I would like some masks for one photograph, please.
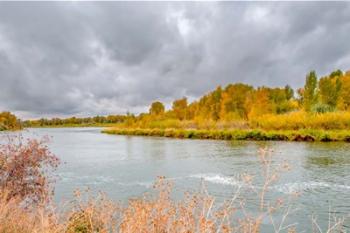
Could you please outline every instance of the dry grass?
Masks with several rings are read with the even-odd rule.
[[[287,130],[310,129],[335,130],[350,129],[350,112],[332,112],[319,114],[315,113],[314,114],[301,111],[278,115],[272,114],[263,115],[250,120],[250,126],[253,128],[260,128],[268,130]]]
[[[13,198],[9,197],[10,192],[4,190],[0,190],[0,232],[3,233],[47,233],[57,233],[65,231],[58,222],[57,216],[55,210],[51,205],[52,204],[45,203],[45,205],[37,205],[29,209],[27,205],[24,209],[23,200],[17,198]]]

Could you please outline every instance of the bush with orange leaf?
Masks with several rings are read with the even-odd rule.
[[[53,181],[48,173],[58,167],[59,160],[56,156],[52,154],[46,145],[48,139],[44,138],[40,140],[31,139],[24,142],[22,138],[18,137],[8,138],[9,143],[3,144],[0,145],[0,190],[4,190],[8,191],[7,198],[16,198],[29,203],[36,203],[36,204],[48,201],[51,197],[53,193]]]

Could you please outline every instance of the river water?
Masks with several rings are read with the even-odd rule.
[[[28,129],[21,133],[25,137],[41,137],[47,135],[51,137],[50,148],[61,160],[61,164],[57,172],[58,180],[56,186],[55,200],[59,202],[71,199],[74,189],[89,187],[93,192],[101,191],[106,192],[111,198],[123,201],[152,191],[152,185],[157,176],[164,176],[174,182],[174,187],[175,198],[185,191],[198,191],[203,180],[209,193],[217,198],[218,202],[231,197],[239,188],[245,185],[240,179],[240,174],[247,173],[254,176],[254,184],[257,190],[261,187],[261,164],[257,152],[259,148],[267,147],[272,150],[272,163],[274,167],[286,162],[292,167],[290,171],[281,173],[279,180],[271,185],[268,191],[267,202],[281,197],[290,201],[291,208],[288,223],[294,223],[298,231],[311,232],[311,216],[315,215],[322,228],[327,226],[330,212],[340,216],[349,216],[350,210],[350,143],[314,143],[292,142],[267,142],[196,140],[187,140],[153,137],[123,136],[102,134],[100,128],[61,128],[59,129]],[[247,208],[254,212],[258,207],[258,199],[256,195],[244,189],[243,197],[247,199]],[[347,228],[350,224],[348,218],[344,223]],[[293,193],[299,193],[298,197],[294,197]],[[269,232],[268,227],[265,227],[265,232]],[[267,218],[263,224],[268,225]],[[276,221],[280,220],[277,215]]]

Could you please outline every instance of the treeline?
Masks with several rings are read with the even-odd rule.
[[[16,130],[21,129],[21,123],[19,119],[13,114],[9,112],[0,112],[0,131],[9,130]]]
[[[125,121],[130,118],[134,118],[134,116],[132,115],[127,114],[125,115],[110,115],[106,116],[84,117],[86,118],[73,117],[61,119],[62,118],[55,118],[49,119],[43,118],[36,120],[27,120],[23,122],[23,126],[26,127],[38,127],[51,126],[53,127],[66,126],[83,125],[90,126],[106,124],[119,123],[121,123]]]
[[[283,125],[278,128],[289,128],[287,129],[301,128],[300,121],[307,119],[309,123],[314,120],[307,117],[317,114],[323,114],[332,112],[340,114],[345,111],[350,111],[350,71],[344,72],[337,70],[319,79],[315,71],[311,71],[306,75],[304,87],[294,90],[288,85],[284,87],[255,87],[242,83],[230,84],[224,87],[219,86],[213,91],[203,96],[196,101],[189,103],[186,97],[173,101],[171,109],[166,109],[164,104],[158,101],[151,103],[148,113],[142,113],[137,116],[131,114],[121,115],[100,116],[83,118],[74,117],[63,119],[58,118],[33,120],[23,122],[24,127],[37,127],[50,126],[55,127],[76,125],[97,126],[105,124],[115,124],[122,127],[141,128],[217,128],[219,123],[226,124],[225,128],[255,128],[255,127],[266,128],[263,124],[270,125],[284,121],[291,119],[296,122],[295,125]],[[318,117],[317,120],[320,124],[319,128],[328,128],[324,125],[329,123],[323,119]],[[325,120],[338,117],[334,114]],[[290,114],[295,114],[290,117],[279,118]]]
[[[315,71],[311,71],[306,77],[305,83],[304,87],[297,90],[296,92],[288,85],[282,88],[261,87],[255,88],[249,85],[240,83],[228,85],[224,88],[220,86],[213,91],[197,100],[189,104],[186,97],[174,101],[170,110],[166,111],[164,105],[158,101],[151,104],[149,113],[141,114],[138,118],[139,120],[156,119],[200,120],[224,121],[247,120],[252,119],[267,114],[275,114],[275,115],[302,110],[311,113],[322,113],[338,111],[346,111],[350,110],[350,72],[343,73],[342,71],[338,70],[333,72],[329,75],[318,79]]]

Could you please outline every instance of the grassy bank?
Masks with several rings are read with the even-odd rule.
[[[144,129],[110,128],[102,131],[104,133],[110,134],[125,135],[148,136],[154,136],[178,138],[201,139],[233,140],[254,140],[263,141],[267,140],[284,141],[320,141],[324,142],[333,141],[341,141],[350,142],[350,130],[285,130],[281,131],[249,130],[212,130],[178,129]]]

